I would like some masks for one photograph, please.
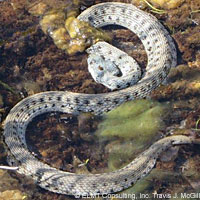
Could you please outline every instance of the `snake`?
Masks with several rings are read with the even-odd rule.
[[[32,119],[39,115],[49,112],[59,112],[77,115],[82,112],[90,112],[96,115],[100,115],[111,110],[125,102],[139,98],[144,98],[160,85],[167,76],[171,67],[176,67],[176,49],[172,39],[162,24],[153,16],[145,12],[130,4],[115,2],[95,4],[83,11],[78,17],[79,20],[88,22],[93,26],[98,28],[108,25],[119,25],[131,30],[139,37],[147,53],[148,61],[146,68],[142,75],[141,79],[135,84],[123,89],[106,93],[92,94],[75,93],[68,91],[48,91],[35,94],[24,99],[17,103],[10,111],[5,120],[4,127],[4,139],[11,156],[8,162],[10,166],[17,166],[17,172],[24,175],[32,177],[36,184],[43,188],[52,192],[63,194],[76,196],[93,195],[100,195],[119,192],[133,185],[139,180],[148,174],[154,166],[160,154],[168,148],[174,145],[183,144],[190,144],[196,142],[190,137],[181,135],[165,137],[156,142],[127,165],[120,169],[112,172],[96,174],[80,174],[72,173],[56,169],[47,164],[40,161],[29,149],[26,142],[26,130],[27,126]],[[112,57],[112,51],[108,51],[105,56]],[[97,47],[101,50],[101,44]],[[114,56],[118,59],[122,58]]]

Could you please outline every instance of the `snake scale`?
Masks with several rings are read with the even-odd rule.
[[[130,4],[109,2],[98,4],[91,7],[82,12],[78,17],[80,20],[87,21],[94,27],[100,27],[111,24],[116,24],[127,28],[134,32],[141,40],[147,53],[148,59],[148,64],[142,78],[134,85],[121,90],[108,93],[98,94],[84,94],[65,91],[49,91],[36,94],[24,99],[12,108],[5,121],[4,130],[4,137],[10,153],[14,159],[14,163],[10,161],[9,164],[18,166],[18,172],[32,177],[40,187],[53,192],[70,195],[92,195],[113,193],[120,191],[129,187],[144,176],[149,173],[154,166],[157,158],[164,150],[175,144],[186,144],[195,142],[191,138],[184,136],[175,136],[167,137],[158,141],[129,164],[123,168],[113,172],[98,174],[76,174],[62,171],[54,168],[38,160],[28,149],[25,137],[26,128],[29,122],[35,117],[43,113],[55,111],[59,112],[75,114],[82,112],[91,112],[98,115],[108,111],[112,109],[126,101],[145,97],[165,79],[171,67],[176,66],[176,50],[173,41],[164,28],[157,19],[149,14],[142,11],[136,7]],[[113,56],[111,52],[106,56]]]

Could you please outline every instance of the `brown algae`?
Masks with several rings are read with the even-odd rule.
[[[41,27],[45,34],[49,34],[52,38],[56,46],[61,49],[65,51],[67,54],[72,55],[78,52],[83,52],[86,48],[99,41],[111,41],[111,36],[107,33],[106,32],[96,28],[92,27],[88,22],[84,22],[79,20],[76,18],[79,13],[79,5],[76,1],[76,4],[73,4],[66,8],[67,7],[62,7],[59,9],[54,9],[50,10],[46,13],[44,15],[40,22]]]

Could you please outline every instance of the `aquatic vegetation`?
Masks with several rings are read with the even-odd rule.
[[[145,4],[153,10],[150,11],[158,14],[162,14],[165,13],[171,9],[177,8],[179,6],[185,1],[183,0],[132,0],[132,3],[137,5],[141,7],[141,6],[145,8],[146,7]],[[158,7],[163,8],[166,10],[158,9]]]
[[[196,63],[194,67],[189,67],[186,65],[179,65],[175,68],[171,69],[169,76],[170,81],[171,83],[166,86],[161,86],[158,91],[157,89],[153,91],[153,95],[154,99],[168,99],[172,98],[179,99],[185,99],[189,98],[194,95],[198,97],[200,93],[200,81],[199,83],[200,75],[200,69],[196,67]]]
[[[118,141],[113,141],[106,146],[106,150],[109,152],[108,163],[108,167],[109,171],[113,171],[120,168],[126,164],[128,164],[133,157],[136,156],[137,152],[141,150],[141,148],[143,148],[145,144],[138,146],[136,145],[137,141],[122,142]]]
[[[200,123],[200,119],[199,118],[196,122],[195,127],[196,130],[200,130],[199,128],[198,128]]]
[[[156,8],[150,4],[147,0],[143,0],[152,10],[151,11],[158,14],[162,14],[166,12],[167,11]]]
[[[14,89],[9,86],[9,85],[5,83],[0,80],[0,85],[5,89],[16,95],[17,95],[17,94]]]
[[[97,135],[101,137],[112,137],[116,136],[122,138],[137,138],[140,142],[144,141],[146,137],[151,137],[163,126],[162,117],[164,114],[165,106],[161,105],[160,103],[148,100],[137,100],[135,101],[128,102],[111,111],[105,115],[103,122],[99,124],[99,129],[98,127]]]
[[[86,48],[99,41],[110,41],[111,39],[111,38],[106,32],[96,28],[92,27],[89,23],[81,21],[74,17],[69,17],[65,22],[65,27],[69,34],[72,39],[70,42],[68,52],[69,54],[73,54],[77,52],[83,52]]]
[[[62,10],[60,11],[56,9],[57,10],[52,10],[46,13],[40,21],[40,24],[41,28],[46,35],[47,33],[52,31],[57,28],[63,27],[64,22],[66,17],[66,14]]]
[[[107,152],[109,152],[108,165],[109,170],[114,170],[119,168],[123,165],[129,162],[140,152],[153,142],[158,138],[158,132],[164,125],[162,120],[165,114],[166,106],[154,101],[146,100],[135,100],[137,101],[127,102],[106,114],[103,120],[99,125],[96,134],[101,140],[119,138],[119,140],[115,140],[110,143],[106,146]]]
[[[107,33],[106,32],[96,28],[92,27],[89,23],[81,21],[76,18],[79,13],[79,4],[77,1],[75,4],[71,4],[67,7],[61,7],[58,9],[52,9],[45,13],[43,17],[40,21],[40,24],[42,29],[45,34],[49,34],[52,38],[56,46],[61,49],[65,51],[67,54],[72,55],[78,52],[83,52],[86,48],[99,41],[111,41],[111,36]]]

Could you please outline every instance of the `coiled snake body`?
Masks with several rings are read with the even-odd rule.
[[[151,171],[158,157],[162,151],[174,144],[191,143],[193,140],[185,136],[174,136],[165,138],[157,142],[132,162],[128,165],[121,169],[113,172],[100,174],[75,174],[58,170],[47,165],[38,160],[28,149],[25,138],[25,133],[28,123],[36,116],[46,112],[56,111],[66,113],[78,114],[80,112],[91,112],[95,114],[101,114],[112,109],[126,101],[144,97],[160,84],[166,77],[171,67],[176,66],[176,52],[174,44],[172,40],[166,31],[156,18],[140,10],[133,5],[121,3],[102,3],[91,7],[83,12],[78,18],[81,20],[87,21],[96,27],[100,27],[111,24],[117,24],[126,27],[135,33],[141,40],[147,53],[148,59],[148,64],[141,80],[134,85],[125,89],[118,91],[102,94],[86,94],[58,91],[52,91],[39,93],[26,98],[18,103],[10,112],[5,120],[4,133],[5,141],[19,168],[18,172],[23,174],[32,176],[36,183],[43,188],[53,192],[71,195],[90,195],[111,193],[120,191],[130,186],[142,177]],[[104,56],[112,56],[112,51],[110,54]]]

